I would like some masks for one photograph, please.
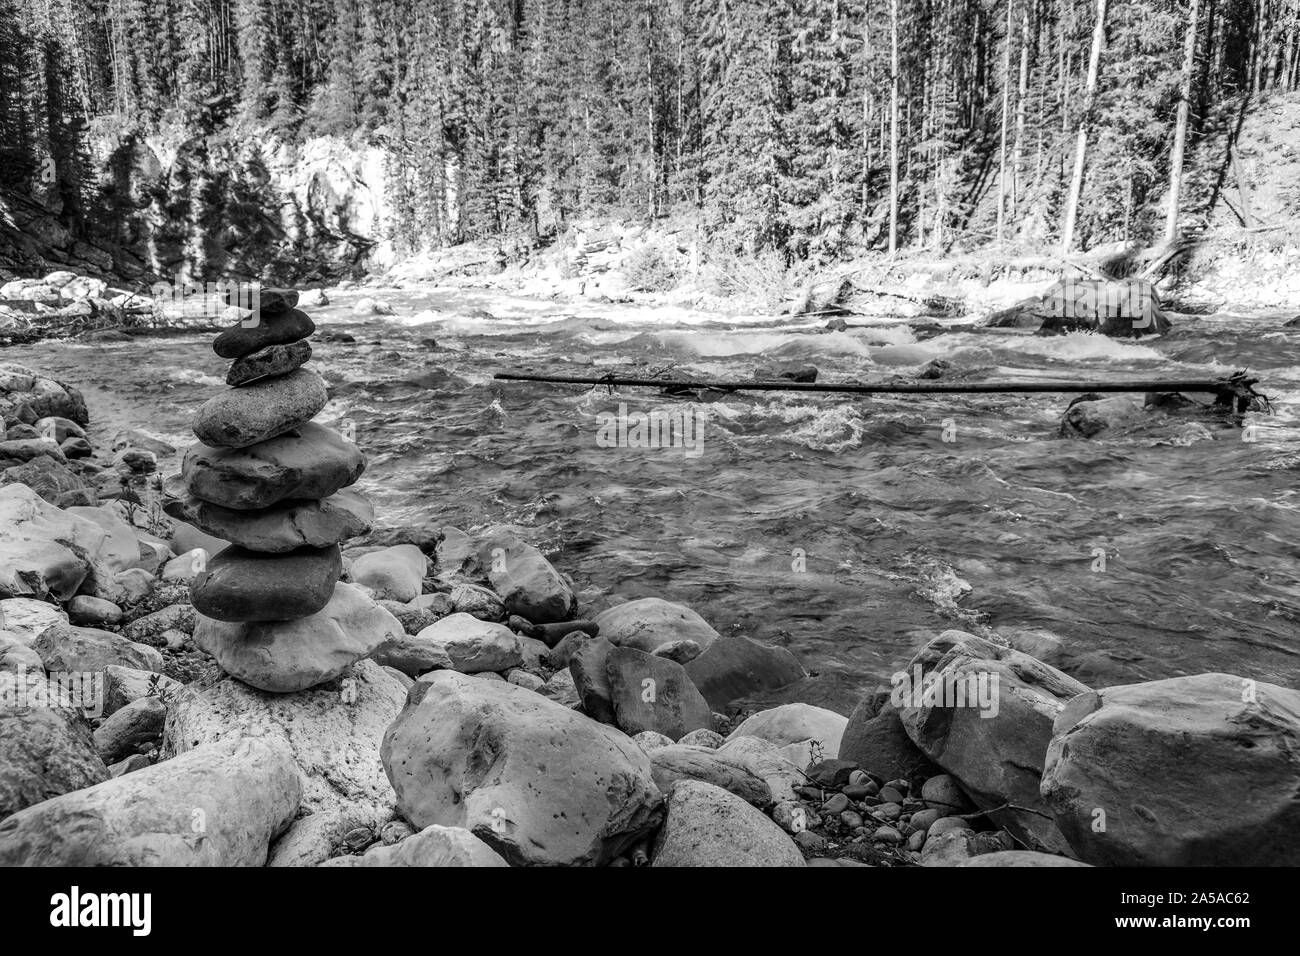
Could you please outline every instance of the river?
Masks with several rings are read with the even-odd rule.
[[[333,388],[321,422],[350,421],[370,461],[360,487],[373,498],[381,523],[437,522],[470,530],[501,521],[521,524],[578,587],[585,614],[615,600],[653,595],[690,604],[718,629],[789,647],[814,676],[786,695],[848,712],[859,696],[902,666],[917,647],[947,627],[1010,635],[1088,685],[1099,686],[1215,671],[1300,687],[1300,499],[1295,488],[1300,459],[1300,331],[1283,328],[1281,315],[1185,317],[1164,337],[1133,342],[1080,334],[1054,338],[956,331],[921,341],[896,323],[820,335],[821,320],[704,314],[676,308],[572,306],[493,293],[418,287],[364,292],[392,303],[394,316],[360,320],[351,313],[360,291],[332,294],[332,305],[310,309],[320,331],[348,332],[357,345],[316,341],[314,363]],[[1274,401],[1274,415],[1249,414],[1250,436],[1232,422],[1167,423],[1109,440],[1060,439],[1058,422],[1072,394],[875,397],[768,393],[691,406],[644,390],[493,382],[491,373],[513,367],[582,375],[673,366],[679,372],[736,379],[779,361],[815,364],[826,382],[913,375],[933,358],[948,361],[952,381],[1015,376],[1058,379],[1219,376],[1248,366]],[[6,349],[0,359],[29,365],[82,388],[93,415],[92,441],[131,425],[184,445],[193,408],[223,386],[225,363],[209,350],[209,336],[186,335],[124,343],[46,343]],[[622,403],[632,412],[689,407],[703,416],[701,453],[598,445],[599,417]]]

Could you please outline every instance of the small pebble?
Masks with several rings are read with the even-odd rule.
[[[879,797],[883,803],[895,803],[901,805],[904,799],[904,794],[891,785],[887,785],[879,791]]]
[[[717,749],[722,746],[726,739],[714,731],[701,728],[688,733],[679,740],[677,744],[705,747],[709,749]]]
[[[845,810],[840,815],[840,820],[843,825],[849,828],[854,829],[863,826],[863,817],[857,812],[850,810]]]
[[[901,807],[895,803],[886,803],[877,807],[872,811],[872,815],[879,819],[883,819],[892,822],[898,820],[901,815]]]
[[[902,844],[904,840],[903,836],[898,830],[891,826],[886,825],[881,827],[875,831],[873,838],[875,842],[884,843],[894,845]]]
[[[359,851],[370,845],[375,839],[373,831],[366,827],[360,827],[352,830],[343,836],[343,843],[353,851]]]
[[[405,838],[414,834],[413,828],[403,820],[393,820],[383,825],[380,830],[380,841],[385,845],[393,845]]]
[[[849,809],[850,801],[848,797],[841,793],[837,793],[828,799],[822,807],[822,812],[829,814],[838,814]]]
[[[825,846],[827,842],[825,838],[809,830],[797,832],[792,839],[801,847],[810,850],[816,850]]]
[[[960,829],[972,830],[969,822],[963,818],[952,816],[944,816],[932,823],[927,830],[928,837],[933,838],[951,830]]]
[[[910,823],[919,830],[926,831],[938,820],[943,816],[942,811],[935,809],[924,809],[913,813],[910,819]]]

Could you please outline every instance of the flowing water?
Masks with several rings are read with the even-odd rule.
[[[1094,687],[1215,670],[1300,687],[1300,565],[1296,561],[1300,532],[1300,332],[1282,328],[1282,315],[1183,318],[1168,336],[1135,342],[1078,334],[1055,338],[957,331],[921,341],[904,325],[819,334],[820,321],[700,314],[673,308],[581,307],[460,290],[370,291],[394,305],[396,316],[359,321],[350,308],[361,293],[340,293],[331,306],[310,309],[321,330],[349,332],[357,345],[317,342],[314,363],[333,387],[322,421],[350,420],[370,462],[360,487],[373,498],[382,523],[521,524],[579,587],[585,608],[599,609],[617,599],[655,595],[693,605],[715,628],[789,647],[815,676],[790,696],[843,709],[902,665],[919,645],[946,628],[999,632]],[[1249,366],[1274,401],[1274,415],[1249,414],[1251,442],[1233,421],[1178,419],[1104,441],[1059,438],[1059,419],[1073,394],[876,397],[768,392],[692,406],[647,390],[493,382],[493,371],[529,367],[549,373],[601,374],[615,368],[635,375],[673,364],[676,372],[739,379],[780,361],[816,364],[824,382],[911,376],[936,357],[952,364],[947,380],[1215,377]],[[6,350],[0,358],[30,365],[84,389],[101,441],[121,426],[141,426],[183,445],[192,409],[223,385],[225,363],[210,352],[208,335],[119,344],[43,344]],[[599,446],[600,416],[623,402],[629,412],[690,409],[702,414],[702,452]]]

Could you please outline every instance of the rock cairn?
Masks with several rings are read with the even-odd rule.
[[[309,367],[314,322],[298,308],[296,291],[263,289],[257,312],[214,338],[215,354],[233,360],[226,381],[232,387],[207,401],[196,413],[192,428],[199,442],[185,453],[181,474],[168,479],[164,488],[166,513],[230,543],[202,562],[191,586],[191,601],[198,614],[193,639],[230,675],[263,690],[283,693],[302,690],[335,678],[402,629],[364,590],[339,581],[343,570],[340,543],[370,530],[374,510],[364,497],[346,488],[356,482],[366,466],[363,455],[353,442],[312,421],[328,402],[325,381]]]

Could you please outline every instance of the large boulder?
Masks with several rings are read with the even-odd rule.
[[[276,437],[309,421],[324,408],[328,400],[327,388],[323,379],[311,369],[301,368],[287,375],[255,382],[220,393],[207,401],[196,412],[193,423],[194,435],[207,446],[226,448],[243,448]]]
[[[790,703],[756,713],[747,718],[729,734],[728,740],[749,736],[759,737],[781,747],[814,741],[813,751],[820,754],[821,759],[838,759],[842,735],[847,724],[847,718],[827,709],[801,703]]]
[[[266,862],[269,842],[291,822],[301,800],[301,787],[294,759],[281,742],[251,738],[231,738],[118,777],[38,803],[0,821],[0,866],[261,866]]]
[[[37,636],[46,629],[57,624],[69,624],[69,617],[58,605],[41,600],[20,597],[0,600],[0,626],[7,630],[22,643],[30,645]]]
[[[46,502],[60,507],[71,504],[93,504],[97,499],[89,483],[68,467],[49,456],[40,456],[29,461],[6,468],[0,474],[0,485],[24,485]]]
[[[504,625],[483,621],[464,613],[456,613],[443,618],[424,628],[415,639],[428,650],[430,661],[440,652],[447,662],[445,666],[463,673],[498,672],[521,665],[522,659],[517,635]]]
[[[341,680],[287,696],[260,691],[228,676],[202,679],[185,687],[172,700],[166,723],[163,753],[168,756],[185,753],[204,745],[240,737],[279,738],[289,747],[301,773],[303,809],[316,813],[344,809],[364,812],[364,816],[381,822],[397,802],[378,755],[384,733],[400,712],[406,697],[405,689],[372,661],[362,660]]]
[[[1086,867],[1090,864],[1062,856],[1033,851],[1009,850],[982,854],[972,857],[957,864],[960,868],[1072,867]]]
[[[897,708],[890,702],[888,688],[864,698],[849,716],[839,747],[839,759],[850,761],[888,780],[918,776],[928,777],[939,773],[940,769],[912,741],[903,725]]]
[[[161,742],[167,711],[166,705],[159,696],[147,695],[119,708],[105,719],[94,731],[95,748],[105,762],[111,764],[137,753],[146,752]]]
[[[568,670],[573,680],[573,684],[581,700],[584,712],[590,717],[603,723],[615,723],[615,715],[609,678],[608,659],[615,647],[602,637],[589,637],[584,633],[578,632],[565,638]]]
[[[115,633],[99,629],[69,625],[58,625],[45,629],[30,645],[40,656],[47,670],[53,672],[100,672],[112,665],[162,672],[164,665],[162,654],[155,648],[131,641]]]
[[[95,749],[89,724],[76,709],[49,705],[14,707],[5,698],[23,691],[23,679],[5,673],[0,678],[0,820],[27,807],[60,795],[94,785],[108,779],[107,768]],[[35,680],[43,680],[43,675],[36,675]]]
[[[1167,332],[1172,327],[1161,307],[1154,285],[1148,280],[1130,278],[1114,280],[1067,277],[1054,282],[1041,293],[991,315],[987,321],[989,327],[1034,329],[1045,335],[1058,335],[1076,331],[1093,331],[1116,337],[1137,337]]]
[[[1081,860],[1101,866],[1300,866],[1300,691],[1225,674],[1209,673],[1089,691],[1074,699],[1057,715],[1040,789],[1062,832]]]
[[[778,689],[803,679],[807,674],[792,653],[784,648],[771,647],[739,635],[729,635],[717,639],[686,665],[687,674],[714,710],[723,711],[730,702],[742,697]]]
[[[606,662],[609,691],[616,724],[627,734],[632,735],[653,729],[675,740],[696,729],[710,729],[712,725],[712,712],[707,702],[693,684],[681,664],[648,654],[630,647],[616,647],[609,651]]]
[[[759,737],[733,735],[716,750],[719,755],[739,761],[764,781],[770,791],[772,802],[777,803],[796,800],[793,787],[806,785],[807,779],[803,772],[807,764],[794,761],[785,749]]]
[[[748,761],[738,756],[699,746],[672,744],[651,749],[648,753],[651,764],[654,783],[666,795],[682,780],[698,780],[720,787],[763,810],[773,804],[772,794],[765,780],[753,771]]]
[[[380,754],[405,818],[420,829],[434,824],[467,829],[515,865],[573,865],[605,863],[650,832],[659,821],[662,797],[653,783],[648,757],[626,736],[528,690],[503,681],[488,681],[449,671],[435,671],[412,686],[405,708],[386,733]]]
[[[0,673],[44,672],[44,665],[38,654],[23,640],[15,633],[0,628]]]
[[[0,527],[5,531],[0,537],[0,598],[32,597],[39,598],[53,597],[63,603],[79,592],[111,585],[112,571],[106,552],[107,534],[98,524],[61,510],[43,499],[24,484],[0,486]]]
[[[357,558],[352,564],[349,577],[352,582],[369,587],[378,599],[408,603],[420,596],[423,580],[429,561],[416,545],[404,544],[372,551]]]
[[[1143,405],[1135,396],[1125,395],[1104,396],[1094,393],[1089,393],[1072,402],[1064,414],[1059,434],[1065,437],[1092,438],[1104,432],[1141,426],[1149,420]]]
[[[432,825],[392,846],[376,846],[367,851],[355,865],[365,867],[505,867],[509,865],[496,851],[466,829]]]
[[[662,645],[677,640],[693,640],[705,651],[720,636],[700,615],[688,607],[652,597],[630,601],[610,608],[594,618],[600,635],[616,645],[631,647],[649,654]]]
[[[399,621],[360,589],[344,583],[338,583],[329,602],[317,613],[292,621],[240,623],[221,622],[199,614],[192,638],[197,646],[213,656],[224,671],[257,688],[276,693],[298,692],[341,676],[352,664],[404,633]]]
[[[800,867],[805,865],[803,856],[788,835],[766,815],[739,797],[717,786],[697,780],[682,780],[675,785],[667,801],[667,819],[656,840],[652,856],[652,866],[663,867]]]
[[[84,398],[78,390],[60,382],[47,378],[20,365],[0,362],[0,418],[6,417],[11,410],[25,405],[30,409],[34,420],[49,417],[65,418],[83,426],[89,423],[89,416]]]
[[[478,551],[479,565],[485,569],[493,589],[502,599],[508,611],[534,623],[547,623],[565,620],[571,615],[576,603],[572,588],[537,548],[523,541],[510,527],[498,527],[489,530],[482,539]]]
[[[77,506],[66,508],[66,513],[88,520],[98,525],[105,531],[106,538],[101,554],[113,573],[140,566],[140,549],[135,529],[110,505],[95,507]]]
[[[191,447],[185,455],[181,474],[190,493],[208,502],[236,510],[263,509],[285,500],[323,499],[354,483],[365,470],[364,456],[356,445],[330,429],[308,421],[290,433],[243,449],[219,448],[200,443]]]
[[[961,631],[949,630],[935,638],[912,659],[905,672],[907,679],[894,686],[894,702],[909,737],[934,763],[957,778],[980,810],[1011,806],[990,815],[993,822],[1007,829],[1027,847],[1057,853],[1071,850],[1053,822],[1039,793],[1043,765],[1054,721],[1071,698],[1089,691],[1087,687],[1056,669],[1022,653]]]

